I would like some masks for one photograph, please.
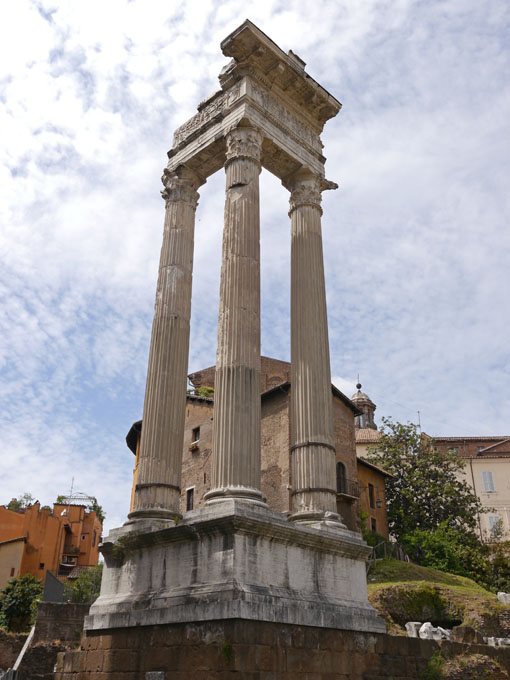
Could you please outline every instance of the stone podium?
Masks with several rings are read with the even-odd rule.
[[[370,551],[358,533],[347,530],[336,510],[335,463],[328,336],[321,227],[321,192],[337,186],[326,179],[320,136],[325,122],[339,112],[341,104],[308,75],[299,56],[284,52],[248,20],[222,42],[222,52],[232,58],[219,75],[221,89],[199,105],[197,114],[177,130],[162,179],[166,211],[145,397],[139,469],[133,509],[125,526],[112,531],[101,547],[106,560],[100,597],[92,606],[85,625],[89,633],[169,624],[237,619],[373,632],[386,630],[367,600],[365,561]],[[277,176],[290,193],[291,271],[291,353],[292,511],[289,517],[268,509],[260,490],[260,257],[259,176],[262,166]],[[206,507],[179,515],[179,503],[188,357],[195,213],[199,188],[211,174],[225,168],[226,188],[214,405],[213,470],[212,489],[206,495]]]

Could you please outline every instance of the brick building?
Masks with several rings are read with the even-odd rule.
[[[385,472],[375,466],[356,459],[355,434],[355,420],[363,414],[345,395],[332,385],[333,414],[336,455],[336,480],[331,480],[337,489],[337,508],[348,528],[359,531],[359,505],[370,515],[370,527],[387,536],[387,527],[385,507],[380,507],[382,501],[385,506],[384,485]],[[266,357],[261,357],[261,489],[271,509],[285,513],[290,510],[292,489],[290,454],[290,363]],[[187,395],[187,400],[181,486],[181,512],[203,506],[203,495],[211,488],[211,460],[213,425],[213,396],[199,396],[205,387],[214,388],[215,367],[211,366],[188,376],[195,392]],[[136,483],[138,454],[142,421],[136,421],[125,438],[129,447],[136,454],[133,489]],[[374,497],[371,488],[376,489]],[[375,507],[371,508],[372,499]]]
[[[98,548],[103,526],[94,511],[88,511],[84,505],[74,505],[54,504],[52,509],[48,506],[41,507],[38,502],[23,509],[15,511],[0,505],[0,589],[4,587],[10,578],[27,574],[43,579],[48,570],[60,576],[68,576],[75,567],[87,567],[97,565],[99,556]]]
[[[281,512],[289,512],[292,489],[290,475],[290,363],[261,356],[261,489],[270,507]],[[187,400],[181,488],[181,512],[203,506],[203,494],[210,489],[213,413],[213,398],[188,393]],[[332,385],[335,442],[337,462],[337,478],[340,484],[337,502],[338,509],[348,527],[357,531],[359,524],[358,488],[354,436],[354,418],[358,410],[345,395]],[[189,378],[195,390],[206,387],[214,388],[215,366],[193,373]],[[132,427],[126,438],[129,448],[138,455],[141,426],[141,421],[137,421]],[[135,484],[137,465],[135,461]]]

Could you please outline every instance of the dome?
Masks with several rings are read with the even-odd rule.
[[[373,404],[373,403],[369,396],[365,393],[360,390],[362,386],[359,382],[356,386],[356,387],[358,391],[351,397],[351,401],[357,402],[361,402],[362,401],[367,402],[371,404]]]

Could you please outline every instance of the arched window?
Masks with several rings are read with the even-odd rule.
[[[345,465],[341,462],[337,462],[336,469],[336,473],[337,493],[347,493],[347,485],[346,470]]]

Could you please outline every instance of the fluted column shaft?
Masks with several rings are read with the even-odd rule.
[[[321,179],[307,171],[301,171],[285,184],[290,189],[291,247],[291,418],[292,520],[328,519],[340,522],[336,507],[335,470],[335,452],[333,428],[331,380],[321,226]]]
[[[135,490],[133,511],[129,515],[130,519],[146,517],[174,517],[179,514],[180,485],[185,415],[191,301],[195,213],[199,196],[196,190],[202,181],[187,168],[179,167],[174,174],[165,169],[162,179],[166,189],[161,193],[166,203],[165,219],[150,348],[143,417],[138,474]]]
[[[261,142],[260,133],[253,128],[239,127],[226,135],[226,199],[225,204],[215,385],[212,467],[212,490],[205,495],[208,502],[217,502],[227,498],[239,498],[256,502],[261,502],[260,483],[260,238],[259,185]]]

